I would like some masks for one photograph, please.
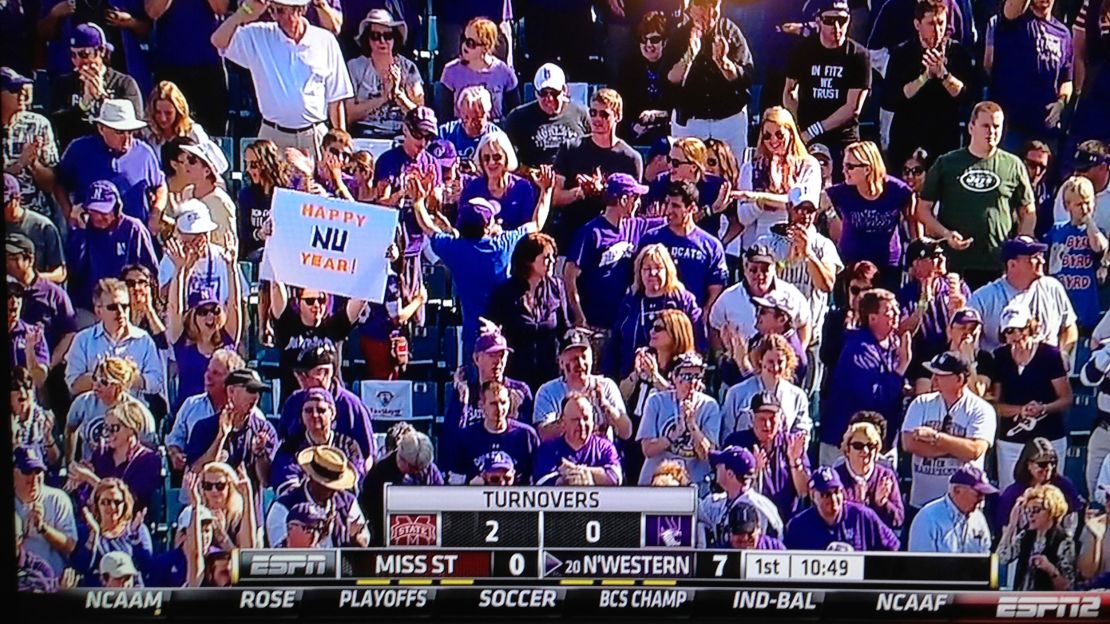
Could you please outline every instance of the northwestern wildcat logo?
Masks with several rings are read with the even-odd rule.
[[[432,546],[436,545],[438,528],[436,516],[428,514],[419,515],[390,515],[389,545],[413,546],[415,545]]]
[[[992,191],[998,188],[1001,184],[1001,180],[997,174],[992,171],[977,169],[967,169],[959,178],[959,184],[968,191],[984,193]]]

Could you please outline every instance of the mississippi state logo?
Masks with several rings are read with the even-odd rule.
[[[438,525],[436,516],[427,514],[419,515],[390,515],[389,544],[397,546],[435,546],[437,541]]]
[[[968,191],[985,193],[997,189],[1001,184],[1001,180],[995,172],[987,170],[975,169],[967,169],[959,178],[959,184]]]

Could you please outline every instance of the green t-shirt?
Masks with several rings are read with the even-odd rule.
[[[1033,203],[1033,194],[1025,166],[1017,156],[998,149],[988,158],[979,158],[964,148],[942,155],[929,170],[921,194],[922,199],[939,203],[938,220],[947,228],[957,231],[965,238],[974,238],[972,245],[965,251],[949,250],[949,267],[953,270],[1001,270],[1000,248],[1002,243],[1014,234],[1015,210]]]

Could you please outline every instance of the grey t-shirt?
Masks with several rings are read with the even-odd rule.
[[[691,483],[698,484],[700,496],[710,493],[705,478],[710,472],[709,460],[699,458],[695,452],[691,433],[680,425],[680,407],[674,390],[652,394],[647,401],[636,437],[637,441],[668,436],[676,439],[666,451],[653,457],[646,458],[639,477],[639,485],[649,485],[658,465],[665,460],[678,460],[685,464]],[[718,442],[721,419],[720,411],[717,402],[704,393],[696,392],[691,397],[695,411],[694,419],[703,435],[716,446]]]
[[[19,222],[14,223],[10,222],[6,223],[9,233],[16,232],[22,234],[32,241],[35,249],[35,270],[41,272],[47,272],[52,271],[64,263],[64,258],[62,244],[58,228],[45,216],[32,210],[25,210],[23,217]]]
[[[1002,311],[1008,307],[1025,306],[1040,323],[1040,338],[1049,345],[1058,346],[1061,330],[1076,323],[1076,315],[1065,289],[1056,278],[1047,276],[1037,279],[1027,290],[1019,291],[1004,276],[976,290],[972,295],[969,305],[979,311],[983,319],[983,325],[980,343],[981,348],[991,351],[1001,346],[1000,327]]]

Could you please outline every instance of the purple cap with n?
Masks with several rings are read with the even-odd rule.
[[[492,353],[506,351],[511,353],[513,350],[508,344],[503,335],[499,332],[487,332],[479,335],[476,341],[474,349],[475,353]]]
[[[107,214],[114,213],[121,202],[120,194],[115,184],[107,180],[99,180],[92,183],[88,188],[83,206],[85,210],[90,211]]]

